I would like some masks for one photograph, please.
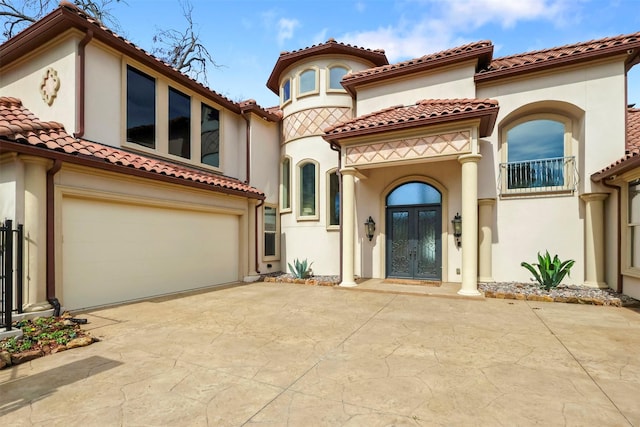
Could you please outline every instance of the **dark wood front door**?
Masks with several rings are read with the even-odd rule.
[[[386,246],[386,271],[388,277],[397,278],[440,280],[442,264],[441,259],[441,205],[418,205],[405,207],[387,207],[386,218],[387,241]]]

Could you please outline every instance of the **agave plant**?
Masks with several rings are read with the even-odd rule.
[[[543,256],[538,253],[538,263],[529,264],[525,262],[521,262],[521,266],[527,269],[533,274],[535,279],[544,290],[549,290],[558,286],[566,275],[570,276],[570,270],[576,261],[572,260],[567,260],[562,263],[556,254],[552,259],[548,251],[545,252],[547,253]],[[533,267],[536,266],[537,270]]]
[[[311,268],[310,268],[313,263],[309,263],[305,258],[302,262],[295,258],[294,264],[288,263],[289,268],[291,273],[295,278],[304,279],[308,278],[311,273]]]

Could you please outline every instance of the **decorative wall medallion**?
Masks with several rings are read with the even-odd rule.
[[[60,87],[60,80],[57,75],[57,71],[50,67],[46,71],[40,84],[40,92],[43,99],[47,105],[51,106],[53,103],[58,91]]]
[[[325,108],[314,108],[301,111],[291,114],[283,119],[283,125],[282,129],[284,142],[307,136],[324,134],[324,129],[340,121],[351,119],[351,109],[346,107],[327,107]]]
[[[440,157],[455,154],[461,154],[470,152],[471,142],[471,135],[470,131],[451,132],[451,133],[414,138],[410,138],[386,142],[379,142],[346,148],[346,164],[353,166],[425,158]]]

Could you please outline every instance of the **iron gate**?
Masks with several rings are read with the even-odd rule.
[[[13,312],[22,313],[23,294],[23,225],[19,223],[14,231],[13,226],[13,220],[5,220],[0,227],[0,328],[4,328],[11,331],[12,317]]]

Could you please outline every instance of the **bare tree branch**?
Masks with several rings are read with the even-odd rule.
[[[57,7],[59,3],[57,0],[0,0],[0,22],[3,28],[3,36],[7,39],[12,37],[20,31],[43,17]],[[109,26],[115,30],[121,29],[117,20],[111,13],[111,6],[115,3],[121,2],[126,4],[125,0],[74,0],[74,4],[86,12],[89,16],[97,21],[102,25]]]
[[[173,29],[160,30],[153,36],[153,41],[156,46],[152,51],[153,54],[163,61],[196,80],[201,81],[208,85],[207,76],[207,66],[220,67],[214,60],[206,48],[200,41],[200,37],[193,20],[193,6],[188,0],[180,1],[183,11],[183,15],[187,22],[187,27],[183,32]]]

